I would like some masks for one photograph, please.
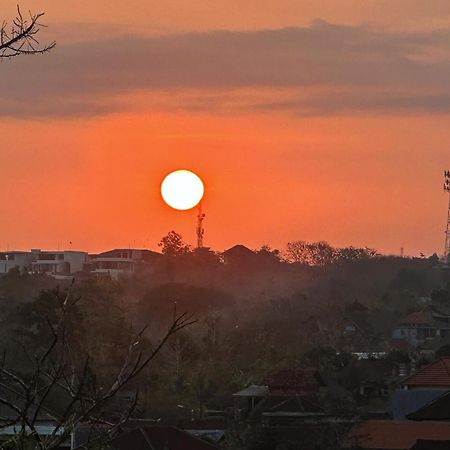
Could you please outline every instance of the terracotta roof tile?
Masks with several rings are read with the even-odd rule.
[[[417,372],[403,380],[402,384],[408,386],[433,386],[437,387],[446,386],[450,386],[450,357],[445,357],[435,361],[421,369]]]
[[[409,449],[414,446],[417,440],[427,440],[446,441],[450,440],[450,422],[438,422],[390,421],[372,420],[363,422],[352,429],[349,436],[349,440],[346,446],[351,448],[351,445],[356,444],[361,448],[368,449],[377,449],[404,450]]]
[[[426,310],[422,311],[414,312],[403,318],[399,323],[404,325],[407,324],[433,324],[434,320],[432,314],[430,310]]]

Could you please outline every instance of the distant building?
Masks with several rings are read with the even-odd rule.
[[[393,339],[403,339],[413,346],[417,346],[424,343],[428,340],[438,337],[444,338],[450,336],[450,315],[440,311],[431,305],[420,311],[412,313],[405,317],[397,324],[393,330],[392,335]]]
[[[150,267],[162,254],[144,249],[116,249],[92,255],[82,251],[43,251],[39,249],[33,249],[29,252],[22,251],[0,252],[0,274],[6,274],[12,269],[17,267],[19,270],[31,273],[43,273],[58,279],[66,279],[82,273],[86,276],[93,275],[107,275],[116,280],[122,274],[135,272],[146,267]]]
[[[245,246],[240,244],[238,244],[224,251],[222,254],[223,259],[225,264],[246,264],[251,263],[255,261],[257,257],[256,253]]]
[[[287,368],[274,371],[268,376],[263,385],[252,385],[234,394],[235,402],[235,418],[241,418],[247,416],[259,417],[262,425],[269,428],[279,426],[297,426],[305,420],[313,421],[322,420],[326,415],[317,400],[319,393],[324,389],[325,385],[318,371],[313,368]]]
[[[0,252],[0,274],[4,274],[8,273],[12,269],[17,268],[21,271],[30,272],[32,265],[32,256],[30,252],[18,251],[14,251],[10,252]]]
[[[401,381],[401,389],[396,390],[392,398],[392,414],[395,419],[402,419],[409,418],[411,414],[450,391],[450,358],[441,358],[424,367]]]
[[[22,251],[0,252],[0,274],[5,274],[14,268],[18,268],[20,271],[32,273],[45,273],[56,278],[63,278],[72,276],[78,272],[82,271],[87,258],[87,252],[75,251],[43,251],[39,249],[33,249],[29,252]]]
[[[112,250],[93,255],[89,255],[88,269],[90,273],[100,275],[107,275],[116,280],[121,274],[132,273],[149,266],[161,256],[161,254],[153,251],[142,249],[114,249]]]
[[[32,262],[31,267],[31,271],[35,273],[45,273],[56,278],[64,278],[69,277],[83,270],[87,259],[87,252],[75,251],[42,251],[39,249],[32,249],[31,252]]]

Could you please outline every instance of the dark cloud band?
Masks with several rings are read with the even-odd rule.
[[[202,93],[227,92],[232,96],[240,89],[263,88],[292,90],[292,100],[276,99],[239,103],[239,110],[290,111],[305,114],[335,114],[365,111],[449,113],[450,95],[448,84],[450,77],[450,32],[402,33],[379,32],[363,26],[341,26],[318,21],[309,27],[245,32],[220,31],[205,33],[193,33],[152,37],[131,35],[93,42],[81,42],[57,47],[52,53],[38,57],[13,59],[0,64],[0,115],[14,117],[74,117],[104,114],[121,110],[117,97],[135,91],[165,91],[196,90],[198,101],[182,103],[181,108],[197,110],[220,110],[223,97],[219,95],[213,102],[210,95],[202,101]],[[299,89],[318,91],[313,95],[295,97]]]

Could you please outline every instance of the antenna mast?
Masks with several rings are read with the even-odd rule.
[[[196,229],[197,239],[197,248],[202,248],[203,246],[203,240],[204,234],[203,221],[206,215],[202,210],[202,203],[200,202],[198,206],[197,225]]]
[[[448,205],[447,220],[445,235],[444,262],[449,262],[450,254],[450,171],[446,170],[444,173],[444,191],[448,193],[449,199]]]

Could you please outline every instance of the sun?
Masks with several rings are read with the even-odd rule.
[[[187,170],[176,170],[166,176],[161,185],[161,194],[165,202],[174,209],[181,210],[187,210],[195,207],[202,200],[204,193],[204,186],[202,181],[199,176],[192,172]]]

